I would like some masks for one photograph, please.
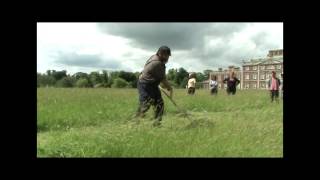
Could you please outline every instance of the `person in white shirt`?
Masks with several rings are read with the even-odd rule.
[[[217,95],[218,91],[218,82],[215,80],[217,79],[216,76],[212,76],[214,77],[211,77],[210,84],[210,89],[211,95]]]
[[[280,98],[283,99],[283,73],[281,73],[280,84]]]
[[[188,93],[189,95],[193,95],[195,92],[195,83],[196,85],[195,73],[193,73],[189,75],[188,86]]]

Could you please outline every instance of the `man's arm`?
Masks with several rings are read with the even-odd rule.
[[[226,77],[223,81],[223,83],[226,83],[228,80]]]
[[[161,82],[160,85],[161,87],[167,89],[169,91],[173,90],[172,89],[171,85],[169,83],[165,77]]]
[[[171,86],[165,77],[161,82],[160,85],[161,87],[167,89],[169,92],[170,90],[170,97],[172,97],[173,90]]]
[[[235,79],[237,80],[237,85],[240,84],[240,80],[239,79]]]

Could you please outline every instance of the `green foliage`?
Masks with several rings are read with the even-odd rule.
[[[176,75],[174,79],[174,82],[180,86],[181,88],[182,86],[182,82],[186,79],[184,78],[188,78],[189,74],[184,68],[179,68],[179,70]]]
[[[202,82],[206,80],[207,80],[206,76],[203,74],[199,72],[197,73],[196,74],[196,81],[198,82]]]
[[[212,70],[204,70],[203,73],[205,80],[209,79],[209,74],[214,71]]]
[[[117,78],[115,79],[114,80],[114,81],[112,85],[112,87],[117,88],[123,88],[128,86],[128,82],[125,80],[121,78]]]
[[[185,88],[188,82],[188,78],[186,76],[182,81],[180,85],[180,88]]]
[[[78,79],[76,83],[76,87],[81,87],[81,88],[85,87],[89,87],[90,86],[89,81],[85,78],[81,78],[79,79]]]
[[[66,71],[65,70],[61,71],[56,71],[54,69],[51,73],[51,77],[52,75],[56,81],[58,81],[62,79],[62,78],[67,76]]]
[[[57,87],[73,87],[74,81],[73,83],[73,79],[70,77],[63,77],[62,79],[57,81],[56,84]]]
[[[99,72],[91,72],[89,76],[89,81],[92,87],[94,87],[96,84],[101,83],[102,83],[102,80],[100,76]]]
[[[56,81],[53,76],[41,75],[43,74],[37,73],[37,86],[39,87],[43,87],[54,86],[56,82]]]
[[[168,71],[167,78],[169,81],[173,81],[175,78],[177,73],[177,69],[169,69]]]

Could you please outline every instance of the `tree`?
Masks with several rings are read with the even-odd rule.
[[[110,77],[113,79],[115,79],[119,77],[120,72],[116,71],[110,73]]]
[[[37,87],[41,87],[54,86],[56,82],[56,79],[55,81],[54,77],[46,75],[47,74],[43,74],[37,73]]]
[[[71,76],[73,77],[77,80],[81,79],[79,78],[84,78],[88,80],[89,79],[89,75],[86,73],[80,72],[78,72],[73,75]]]
[[[119,76],[118,77],[123,79],[127,81],[130,87],[136,87],[137,81],[138,78],[136,74],[131,72],[120,71],[119,74]]]
[[[76,87],[89,87],[89,83],[87,79],[85,78],[82,78],[78,79],[76,83]]]
[[[119,77],[119,72],[115,71],[113,72],[111,72],[110,75],[108,85],[111,87],[114,82],[115,79]]]
[[[176,75],[174,81],[177,85],[181,87],[181,84],[184,79],[184,78],[188,78],[189,75],[187,71],[183,68],[179,68],[179,70]]]
[[[57,81],[56,86],[59,87],[73,87],[73,81],[71,77],[69,76],[65,77],[63,77],[63,78]]]
[[[57,81],[62,79],[62,78],[67,76],[66,72],[67,74],[67,71],[66,70],[60,71],[54,71],[54,69],[51,73],[51,74],[55,79]]]
[[[91,72],[89,76],[89,85],[90,83],[93,88],[96,84],[101,83],[101,79],[99,73],[97,72]]]
[[[205,77],[206,80],[209,79],[209,76],[212,71],[213,73],[213,70],[204,70],[203,73]]]
[[[108,81],[109,77],[108,79],[108,74],[106,70],[103,70],[101,75],[100,76],[101,81],[103,85],[103,87],[107,87]]]
[[[47,75],[50,76],[51,76],[51,70],[47,70]]]
[[[172,82],[175,78],[177,73],[177,69],[169,69],[167,76],[167,77],[168,80],[172,80]]]
[[[207,80],[207,79],[204,74],[200,73],[202,72],[197,72],[199,73],[196,73],[196,81],[198,82],[202,82],[206,80]]]
[[[123,88],[128,86],[128,82],[125,80],[121,78],[117,78],[115,79],[114,80],[114,81],[112,85],[112,87],[119,88]]]
[[[139,79],[140,73],[141,72],[136,72],[134,73],[135,79],[135,80],[131,82],[131,87],[133,88],[137,88],[137,83]]]
[[[186,77],[181,81],[180,88],[185,88],[188,82],[188,77]]]

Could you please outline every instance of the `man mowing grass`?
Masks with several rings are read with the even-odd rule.
[[[167,89],[170,93],[171,98],[173,93],[172,88],[168,82],[165,75],[166,69],[165,65],[168,61],[169,57],[171,54],[170,48],[166,46],[161,46],[156,54],[150,57],[146,63],[142,72],[139,77],[138,84],[137,84],[139,95],[139,106],[135,117],[144,117],[145,113],[147,112],[151,105],[154,106],[154,116],[155,122],[154,120],[153,126],[159,126],[162,119],[164,108],[164,103],[158,86],[160,85],[161,87]]]

